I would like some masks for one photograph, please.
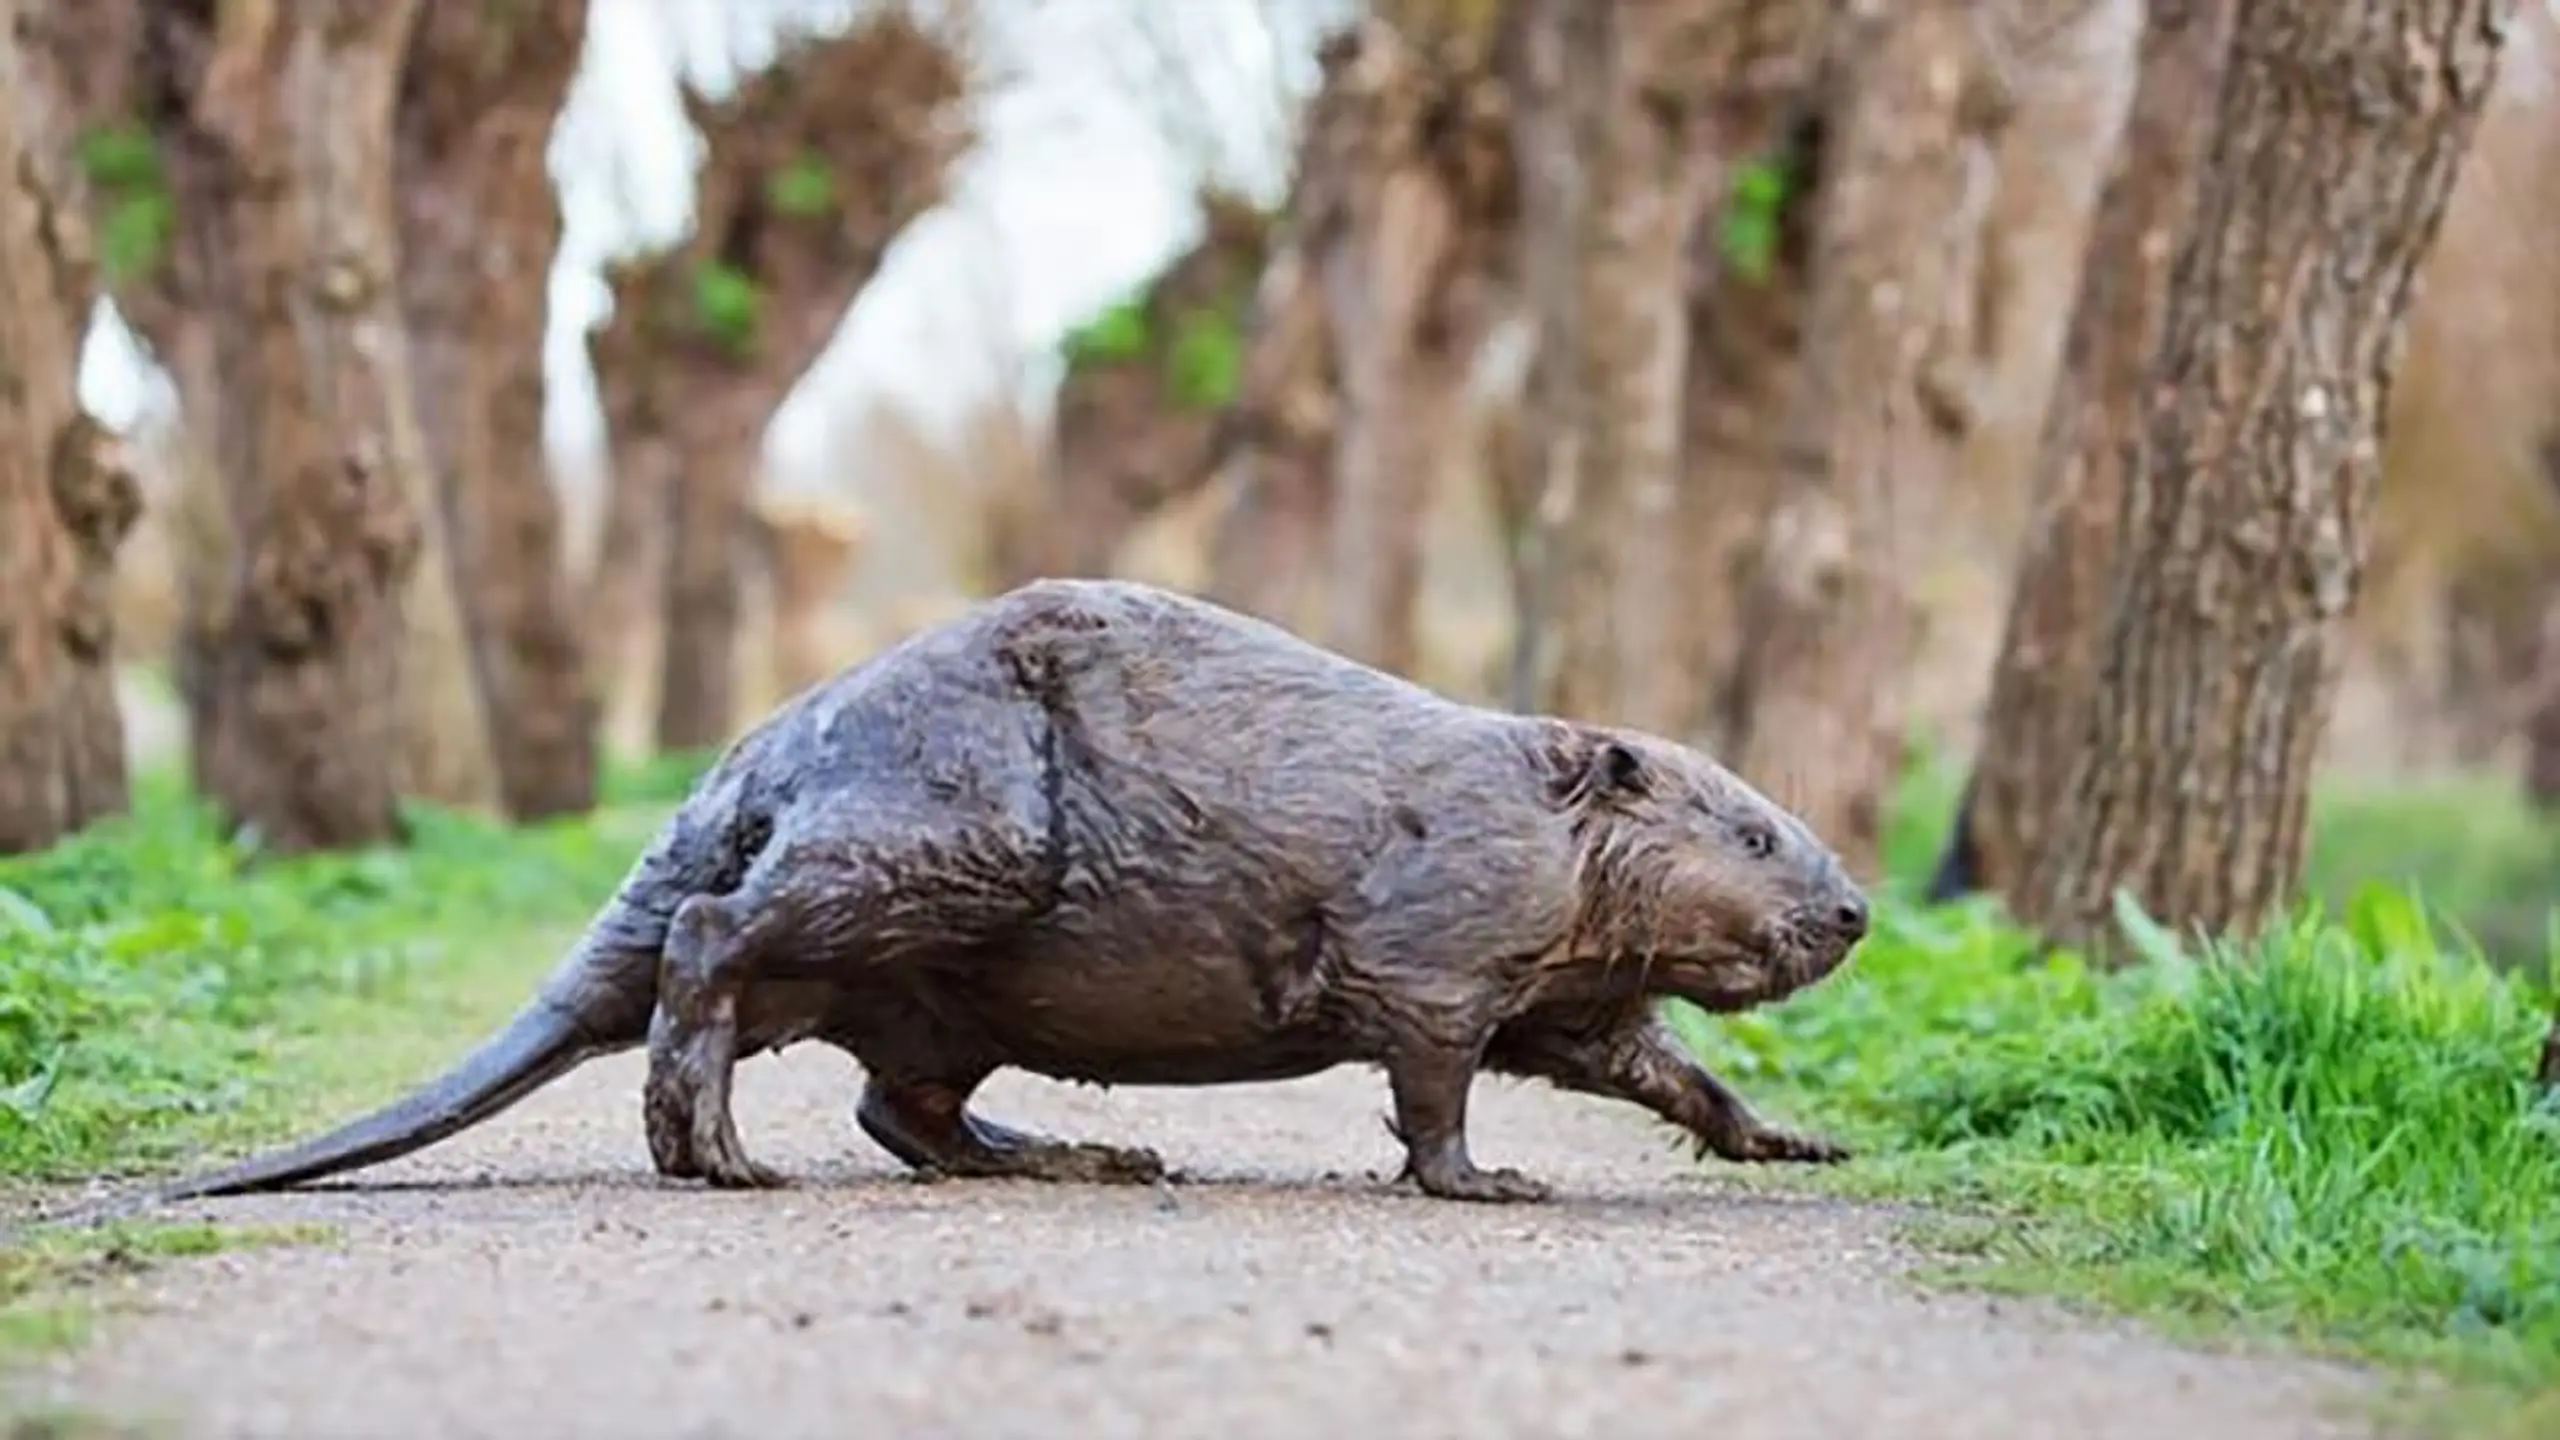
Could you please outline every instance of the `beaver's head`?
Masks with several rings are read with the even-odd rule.
[[[1735,1010],[1780,998],[1825,977],[1842,963],[1868,930],[1869,902],[1832,850],[1801,821],[1730,771],[1693,749],[1637,733],[1600,727],[1575,727],[1564,796],[1581,843],[1582,910],[1577,950],[1612,967],[1637,967],[1647,992],[1680,996],[1710,1009]]]

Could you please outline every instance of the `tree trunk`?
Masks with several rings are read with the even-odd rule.
[[[229,203],[181,223],[220,227],[242,281],[215,313],[229,450],[223,476],[240,562],[205,681],[213,713],[204,783],[229,818],[279,854],[398,839],[400,602],[422,541],[401,464],[409,376],[398,310],[391,173],[393,99],[419,0],[251,0],[222,7],[212,48],[187,107]]]
[[[1789,434],[1801,384],[1813,225],[1823,184],[1826,119],[1816,84],[1840,11],[1827,0],[1731,0],[1727,47],[1716,62],[1703,143],[1715,168],[1702,186],[1687,248],[1689,281],[1684,298],[1688,359],[1682,379],[1681,480],[1673,522],[1689,576],[1682,594],[1679,655],[1688,688],[1682,731],[1727,754],[1737,739],[1741,619],[1762,528],[1776,497],[1792,489]]]
[[[115,685],[113,578],[116,551],[139,517],[140,494],[117,441],[78,404],[76,376],[96,281],[85,186],[72,154],[67,78],[50,65],[47,40],[65,16],[46,7],[31,15],[23,0],[0,0],[0,198],[0,574],[9,577],[0,594],[0,853],[35,849],[129,806],[129,785],[122,716]]]
[[[2379,428],[2399,361],[2406,305],[2497,68],[2513,0],[2241,0],[2200,189],[2174,264],[2151,408],[2125,489],[2109,616],[2067,808],[2031,869],[2029,922],[2070,941],[2102,935],[2120,889],[2171,927],[2217,934],[2252,930],[2283,905],[2302,860],[2308,791],[2360,577],[2378,468]]]
[[[2560,584],[2546,584],[2541,597],[2541,612],[2531,671],[2527,684],[2523,725],[2525,743],[2524,786],[2528,799],[2545,814],[2560,809]],[[2555,448],[2548,457],[2556,476],[2560,474],[2560,448]]]
[[[685,416],[661,608],[664,619],[655,738],[661,750],[713,747],[726,741],[738,714],[739,631],[744,599],[741,575],[750,540],[750,508],[764,432],[772,407],[765,395],[746,395],[712,412],[712,400]]]
[[[965,111],[969,75],[951,39],[901,7],[878,9],[839,34],[792,36],[773,63],[715,102],[687,87],[681,97],[705,144],[691,236],[676,250],[616,266],[614,315],[589,341],[610,424],[616,471],[603,560],[608,579],[649,540],[660,480],[672,516],[659,600],[658,746],[683,750],[723,743],[735,727],[742,575],[762,441],[773,412],[830,341],[899,232],[943,197],[951,170],[973,139]]]
[[[242,419],[233,416],[227,426],[219,413],[221,345],[208,315],[199,312],[172,326],[158,327],[151,337],[181,397],[176,442],[172,447],[178,469],[172,497],[172,544],[179,612],[171,657],[172,681],[186,710],[188,775],[200,791],[209,781],[216,710],[210,679],[231,603],[237,548],[223,474],[223,462]],[[191,247],[208,225],[198,224],[180,232],[180,243]]]
[[[844,658],[830,646],[825,620],[828,609],[839,596],[868,536],[868,522],[858,513],[842,507],[777,501],[755,507],[752,544],[763,558],[759,567],[770,579],[773,642],[769,664],[758,685],[774,702],[795,695],[840,669]]]
[[[1071,334],[1053,422],[1046,514],[1039,528],[1040,573],[1056,576],[1108,574],[1131,534],[1163,508],[1194,493],[1214,475],[1220,410],[1236,399],[1243,323],[1256,278],[1267,266],[1273,217],[1243,200],[1214,190],[1201,194],[1202,236],[1149,281],[1140,296]]]
[[[72,571],[68,540],[54,513],[52,475],[56,456],[76,420],[76,343],[70,261],[62,252],[57,198],[46,185],[20,97],[28,75],[17,41],[17,0],[0,0],[0,574],[8,578],[0,588],[0,853],[20,853],[48,846],[76,827],[66,761],[72,717],[64,703],[69,669],[59,625]]]
[[[1554,666],[1528,651],[1530,674],[1545,672],[1539,709],[1671,734],[1686,732],[1696,712],[1687,643],[1694,568],[1678,529],[1684,382],[1688,360],[1689,239],[1706,196],[1720,193],[1730,165],[1718,88],[1734,84],[1768,6],[1697,0],[1672,5],[1545,3],[1530,10],[1518,96],[1519,146],[1527,178],[1547,191],[1527,215],[1526,285],[1539,330],[1523,420],[1542,569],[1531,593],[1553,600],[1554,610],[1522,617],[1529,636],[1554,623]]]
[[[1247,329],[1238,397],[1226,416],[1231,443],[1222,465],[1229,498],[1212,537],[1208,593],[1219,602],[1309,635],[1321,627],[1313,602],[1320,588],[1332,507],[1332,472],[1339,400],[1323,294],[1312,279],[1299,237],[1283,237],[1260,279]]]
[[[1918,608],[1909,587],[1913,528],[1923,508],[1945,501],[1966,417],[1942,403],[1942,367],[1970,348],[1966,320],[1990,175],[1989,141],[2006,107],[1977,8],[1958,0],[1911,0],[1852,20],[1837,45],[1818,209],[1801,396],[1788,424],[1800,466],[1765,523],[1742,618],[1745,647],[1736,671],[1739,769],[1801,815],[1861,874],[1874,869],[1887,795],[1901,768],[1907,659],[1918,637]]]
[[[1829,7],[1799,0],[1687,0],[1677,5],[1534,6],[1526,12],[1515,133],[1527,180],[1548,190],[1541,204],[1527,208],[1524,283],[1537,332],[1520,421],[1523,453],[1512,584],[1520,614],[1510,690],[1517,705],[1614,720],[1686,739],[1699,729],[1700,643],[1727,570],[1691,547],[1707,492],[1736,520],[1743,477],[1695,471],[1689,423],[1704,373],[1693,374],[1695,237],[1713,232],[1728,181],[1742,162],[1775,139],[1782,104],[1801,92]]]
[[[2035,493],[1985,710],[1985,733],[1931,894],[1942,900],[1976,889],[1993,891],[2017,907],[2032,857],[2061,813],[2071,765],[2085,740],[2093,648],[2102,632],[2106,584],[2128,467],[2137,451],[2149,365],[2158,345],[2174,241],[2184,228],[2211,136],[2195,119],[2214,101],[2228,54],[2235,0],[2185,0],[2148,7],[2136,88],[2114,169],[2101,195],[2039,450]]]
[[[130,770],[123,706],[118,687],[115,574],[118,551],[141,517],[143,501],[127,445],[92,417],[79,412],[58,435],[52,457],[50,479],[56,519],[70,545],[71,574],[59,621],[59,638],[67,667],[61,704],[67,723],[65,765],[70,821],[75,828],[130,810]],[[85,332],[88,308],[85,303],[73,312],[79,323],[68,328],[76,349]]]
[[[416,389],[450,529],[450,567],[459,588],[500,798],[508,815],[526,821],[583,811],[595,802],[599,718],[564,572],[562,519],[543,434],[544,356],[549,274],[562,227],[545,151],[581,54],[590,0],[543,0],[534,6],[467,0],[426,10],[407,69],[400,104],[403,292],[417,362]]]
[[[1327,41],[1321,57],[1325,79],[1306,118],[1294,216],[1325,311],[1342,387],[1326,577],[1325,638],[1332,648],[1399,674],[1415,670],[1423,524],[1430,493],[1450,471],[1462,442],[1461,398],[1469,367],[1492,319],[1492,290],[1508,263],[1514,203],[1508,139],[1486,33],[1418,27],[1407,35],[1380,19],[1365,19]]]
[[[589,685],[607,716],[620,717],[655,693],[663,627],[662,601],[673,530],[677,463],[662,391],[673,378],[660,374],[649,354],[650,327],[627,318],[649,302],[648,284],[658,271],[644,261],[609,267],[606,277],[613,294],[613,318],[589,333],[588,345],[608,437],[607,482],[599,543],[591,567],[577,588],[586,597],[581,638]]]
[[[1691,353],[1683,384],[1683,481],[1677,499],[1676,532],[1692,570],[1683,663],[1694,685],[1685,727],[1718,754],[1737,754],[1744,715],[1738,670],[1745,647],[1741,618],[1756,566],[1761,532],[1776,498],[1797,488],[1802,457],[1788,443],[1803,381],[1803,345],[1815,216],[1823,186],[1825,135],[1819,107],[1810,107],[1767,149],[1761,184],[1783,178],[1778,196],[1753,202],[1759,216],[1735,225],[1744,235],[1725,255],[1722,201],[1692,239],[1694,271],[1701,271],[1684,303]]]

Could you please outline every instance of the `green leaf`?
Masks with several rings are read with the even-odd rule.
[[[1730,267],[1737,275],[1755,283],[1766,279],[1774,264],[1778,229],[1773,218],[1744,212],[1730,212],[1724,217],[1720,232],[1720,250]]]
[[[157,267],[174,239],[177,218],[174,203],[166,194],[153,193],[128,197],[107,206],[98,230],[98,258],[110,281],[124,283],[144,277]]]
[[[696,319],[709,334],[735,353],[751,347],[760,321],[762,294],[753,277],[733,266],[712,260],[697,267],[693,276],[693,298]]]
[[[81,169],[93,185],[120,190],[164,189],[165,180],[157,149],[148,130],[137,124],[126,123],[91,128],[80,136],[76,148]]]
[[[0,1109],[21,1121],[31,1121],[37,1118],[55,1088],[59,1072],[58,1053],[33,1074],[16,1084],[0,1090]]]
[[[1067,334],[1063,347],[1071,364],[1080,365],[1123,363],[1144,357],[1148,349],[1149,335],[1142,299],[1134,297],[1117,302]]]
[[[1773,267],[1780,234],[1780,219],[1792,189],[1788,170],[1778,158],[1763,157],[1743,165],[1735,173],[1719,225],[1720,251],[1735,274],[1755,283],[1765,279]]]
[[[2194,963],[2175,934],[2149,916],[2128,887],[2118,887],[2111,897],[2111,907],[2118,925],[2135,950],[2146,961],[2168,975],[2183,975],[2193,971]]]
[[[48,937],[57,933],[54,923],[44,910],[32,900],[14,889],[0,886],[0,935],[13,931],[28,935]]]
[[[835,176],[822,156],[812,153],[805,153],[773,172],[767,179],[765,188],[768,201],[784,215],[799,219],[813,218],[829,213],[835,208],[837,197]]]
[[[1177,405],[1192,409],[1214,409],[1228,403],[1235,395],[1241,376],[1243,342],[1240,327],[1233,317],[1215,310],[1203,309],[1188,313],[1181,320],[1168,362],[1168,381]]]

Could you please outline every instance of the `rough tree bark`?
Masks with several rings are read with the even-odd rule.
[[[97,281],[86,189],[68,119],[77,86],[52,63],[65,0],[0,0],[0,249],[0,577],[0,757],[0,854],[38,848],[129,805],[129,786],[122,717],[116,693],[112,585],[116,551],[139,517],[139,492],[118,442],[77,403],[77,364]]]
[[[562,228],[545,152],[582,51],[590,0],[448,0],[424,10],[404,77],[398,111],[403,296],[412,343],[417,407],[438,481],[436,502],[447,533],[450,583],[458,591],[500,799],[510,817],[531,820],[581,811],[594,804],[600,711],[586,672],[564,567],[562,521],[543,436],[544,352],[549,272]]]
[[[758,457],[773,411],[829,341],[899,231],[942,197],[949,172],[969,142],[965,64],[953,46],[903,7],[875,11],[843,33],[790,38],[774,63],[717,101],[687,88],[685,108],[707,142],[691,238],[671,252],[617,268],[615,313],[590,343],[614,433],[616,497],[608,516],[603,573],[643,562],[651,489],[671,479],[673,525],[666,531],[656,742],[666,749],[705,747],[725,741],[735,722],[742,562]]]
[[[391,115],[417,0],[250,0],[221,6],[209,37],[178,6],[152,12],[164,74],[181,165],[210,167],[181,193],[220,202],[178,212],[201,255],[227,254],[234,282],[205,290],[218,357],[222,477],[238,563],[200,680],[209,715],[202,782],[230,820],[279,854],[398,839],[400,601],[422,540],[400,464],[408,375],[396,293]]]
[[[1032,544],[1013,548],[1034,557],[1038,574],[1105,575],[1129,534],[1162,506],[1196,490],[1214,471],[1220,411],[1233,397],[1244,313],[1269,249],[1272,218],[1240,198],[1213,192],[1201,196],[1203,236],[1150,281],[1130,313],[1105,317],[1070,341],[1068,367],[1057,394],[1047,478],[1049,498]]]
[[[1873,871],[1886,797],[1902,761],[1904,668],[1918,633],[1918,609],[1909,588],[1911,529],[1920,509],[1943,500],[1968,416],[1952,399],[1970,380],[1947,372],[1970,354],[1969,315],[1983,212],[1990,198],[1990,146],[2009,104],[1987,13],[1964,0],[1911,0],[1848,18],[1834,48],[1800,398],[1788,419],[1792,470],[1763,527],[1740,623],[1745,639],[1735,678],[1738,768],[1804,817],[1860,874]]]
[[[232,594],[236,547],[221,466],[240,455],[243,417],[228,412],[214,313],[226,307],[236,316],[245,302],[239,257],[222,224],[236,181],[212,136],[189,112],[212,43],[212,6],[146,5],[140,0],[21,0],[17,21],[27,63],[42,66],[43,124],[66,126],[82,160],[66,169],[99,238],[98,273],[125,320],[177,381],[182,413],[175,451],[181,466],[170,515],[178,608],[172,655],[173,678],[186,706],[188,770],[200,787],[209,771],[215,708],[208,683]]]
[[[2067,942],[2103,938],[2119,891],[2177,930],[2231,934],[2256,928],[2283,904],[2302,862],[2308,789],[2358,588],[2378,470],[2379,428],[2399,363],[2407,302],[2498,67],[2512,0],[2241,0],[2201,184],[2173,266],[2162,341],[2150,373],[2157,392],[2126,480],[2106,628],[2065,811],[2031,866],[2024,920]]]
[[[16,0],[0,0],[0,154],[0,573],[9,579],[0,589],[0,854],[47,847],[75,827],[65,761],[71,720],[63,703],[68,659],[61,650],[59,618],[69,587],[69,545],[53,510],[53,459],[76,416],[76,328],[68,257],[63,255],[57,222],[63,208],[44,176],[19,96],[28,79],[16,36]]]
[[[2211,136],[2197,121],[2216,95],[2229,49],[2235,0],[2176,0],[2147,7],[2135,93],[2114,167],[2100,198],[2058,375],[2040,442],[2034,497],[1985,710],[1985,731],[1930,894],[1940,900],[1987,889],[2017,906],[2031,859],[2060,815],[2070,765],[2084,740],[2094,647],[2099,636],[2119,509],[2146,412],[2148,380],[2167,300],[2173,247],[2187,220]]]
[[[1291,220],[1323,304],[1341,390],[1327,556],[1324,638],[1342,652],[1401,674],[1414,670],[1423,524],[1429,495],[1449,472],[1463,438],[1459,409],[1469,365],[1490,328],[1510,264],[1517,198],[1491,19],[1471,6],[1393,5],[1328,38],[1319,55],[1324,78],[1305,116]]]

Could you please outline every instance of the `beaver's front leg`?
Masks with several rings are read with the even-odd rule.
[[[1538,1202],[1551,1197],[1551,1187],[1514,1169],[1482,1170],[1470,1156],[1466,1133],[1467,1103],[1482,1046],[1429,1042],[1416,1037],[1399,1046],[1385,1061],[1395,1112],[1392,1128],[1408,1154],[1401,1178],[1411,1178],[1424,1193],[1444,1199],[1500,1203]]]
[[[1756,1117],[1738,1094],[1695,1060],[1650,1011],[1639,1010],[1620,1022],[1590,1030],[1520,1021],[1504,1028],[1489,1048],[1485,1065],[1498,1073],[1545,1079],[1565,1089],[1626,1100],[1646,1107],[1691,1135],[1701,1156],[1710,1153],[1734,1162],[1833,1163],[1849,1159],[1849,1151],[1833,1141],[1776,1127]]]

